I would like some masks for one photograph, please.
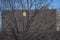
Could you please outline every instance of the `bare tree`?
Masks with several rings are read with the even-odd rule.
[[[25,11],[25,10],[28,10],[28,14],[27,14],[27,21],[26,24],[24,23],[25,19],[23,19],[23,25],[25,28],[24,28],[24,33],[27,33],[27,35],[31,24],[33,22],[33,19],[36,15],[38,11],[37,11],[37,9],[43,9],[49,6],[51,4],[52,0],[49,0],[47,1],[47,0],[3,0],[3,2],[6,2],[7,4],[4,4],[5,6],[4,8],[2,8],[4,10],[5,7],[8,8],[8,10],[12,10],[12,13],[8,11],[10,17],[9,18],[11,18],[11,21],[9,21],[9,23],[8,22],[6,22],[8,24],[8,28],[7,28],[8,30],[12,30],[12,32],[14,34],[16,40],[20,40],[19,38],[21,37],[19,37],[19,32],[18,32],[18,28],[17,28],[17,20],[15,14],[14,13],[15,11],[13,11],[19,9],[19,10],[22,10],[23,13],[23,9]],[[34,9],[36,11],[32,15],[29,10],[31,10]],[[39,27],[36,29],[36,31],[32,34],[29,35],[30,36],[37,32]],[[8,32],[11,33],[11,32],[7,31],[7,34]],[[12,23],[12,24],[9,24],[9,23]],[[9,4],[7,5],[7,4]],[[11,15],[11,14],[13,14]],[[8,34],[8,35],[10,35]],[[12,21],[12,22],[11,22]],[[40,26],[40,25],[39,25]],[[27,38],[28,38],[28,37]]]

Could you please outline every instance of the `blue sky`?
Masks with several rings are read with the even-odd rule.
[[[53,0],[52,4],[51,5],[52,8],[60,8],[60,0]]]
[[[55,9],[59,9],[60,6],[60,0],[53,0],[52,4],[50,5],[50,8],[53,8],[53,9],[55,8]],[[5,3],[2,3],[0,2],[0,7],[1,7],[1,9],[8,9],[6,7],[10,8],[8,6],[5,6],[1,4],[5,4]],[[18,5],[17,6],[13,6],[19,9],[19,6]],[[1,0],[0,0],[1,1]],[[20,4],[19,4],[20,5]]]

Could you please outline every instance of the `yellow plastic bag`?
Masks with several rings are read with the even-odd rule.
[[[26,16],[26,12],[23,12],[23,16]]]

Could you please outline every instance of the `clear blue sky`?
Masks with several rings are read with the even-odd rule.
[[[53,0],[52,4],[51,5],[52,8],[60,8],[60,0]]]

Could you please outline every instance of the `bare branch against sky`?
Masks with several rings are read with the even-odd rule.
[[[24,9],[22,10],[29,9],[40,9],[50,5],[52,2],[52,0],[0,0],[0,6],[1,10],[12,10],[10,6],[10,5],[15,9],[13,10],[17,10]]]

